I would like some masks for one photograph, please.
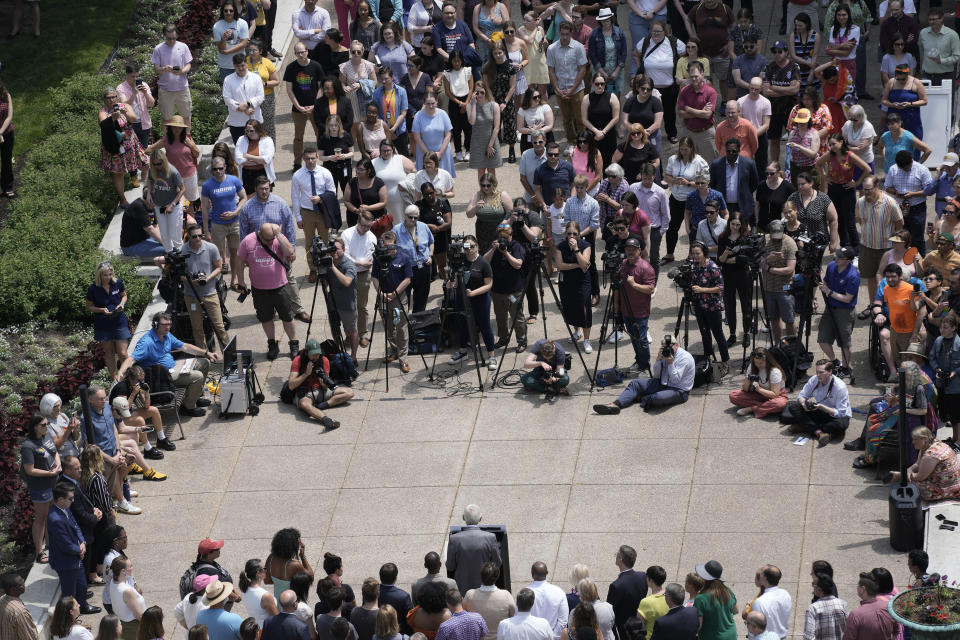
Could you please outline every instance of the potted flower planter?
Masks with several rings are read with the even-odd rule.
[[[910,630],[911,639],[920,640],[960,640],[960,590],[946,585],[946,576],[942,576],[940,585],[910,589],[889,600],[887,608],[892,618]]]

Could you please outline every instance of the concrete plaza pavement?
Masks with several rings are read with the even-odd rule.
[[[569,396],[548,400],[513,387],[489,389],[492,373],[481,368],[485,388],[478,393],[472,362],[452,368],[441,353],[436,366],[444,381],[432,383],[419,357],[411,357],[409,375],[390,365],[388,393],[382,362],[383,340],[379,320],[369,365],[354,385],[355,400],[329,414],[343,425],[331,433],[276,400],[291,363],[285,354],[272,363],[265,359],[266,342],[249,301],[242,306],[231,293],[229,306],[240,348],[252,349],[266,399],[258,415],[217,419],[215,405],[205,418],[185,421],[186,439],[156,467],[170,476],[162,484],[134,480],[144,515],[119,517],[132,542],[127,550],[148,605],[159,604],[166,613],[167,637],[184,637],[183,629],[170,633],[179,577],[195,557],[197,542],[208,536],[227,540],[220,561],[236,577],[248,558],[266,558],[274,531],[292,525],[302,531],[309,559],[319,573],[325,550],[344,557],[344,581],[357,588],[387,560],[399,565],[399,584],[405,588],[424,573],[421,560],[427,551],[443,551],[448,527],[459,523],[464,506],[474,502],[484,508],[484,522],[507,525],[514,592],[529,582],[531,562],[546,561],[552,581],[567,589],[572,564],[586,562],[603,595],[618,572],[613,562],[618,545],[629,544],[638,550],[638,570],[657,563],[677,582],[698,563],[717,558],[741,606],[756,595],[754,571],[767,562],[782,568],[784,586],[795,599],[791,637],[802,637],[803,613],[811,594],[809,573],[812,560],[827,559],[835,566],[840,595],[852,609],[858,604],[855,589],[858,572],[884,565],[902,585],[907,577],[905,554],[893,551],[888,543],[887,490],[870,472],[851,469],[852,455],[835,442],[824,448],[796,445],[777,421],[737,417],[726,395],[739,385],[740,344],[732,349],[732,373],[720,383],[694,391],[686,404],[649,414],[633,407],[616,416],[597,416],[591,406],[614,399],[624,385],[590,391],[584,368],[575,357]],[[292,158],[292,122],[286,95],[277,92],[277,194],[289,201]],[[671,282],[661,274],[649,327],[655,340],[673,330],[679,298]],[[858,386],[851,388],[852,404],[861,408],[876,393],[866,365],[867,328],[858,322],[854,345]],[[463,212],[476,187],[476,173],[460,162],[454,201],[454,233],[473,232]],[[502,187],[515,197],[521,192],[516,165],[505,164],[497,173]],[[546,305],[550,338],[566,337],[556,306],[548,290]],[[306,282],[302,234],[296,265],[303,301],[309,307],[314,287]],[[310,336],[329,336],[322,303],[316,309]],[[767,4],[759,5],[757,23],[775,35],[776,23]],[[500,374],[520,367],[523,356],[509,351]],[[702,351],[695,319],[691,319],[691,352]],[[604,344],[599,368],[613,366],[613,348]],[[619,361],[626,366],[633,358],[628,341],[620,344]],[[540,322],[529,327],[531,343],[544,334]],[[603,307],[594,309],[594,349]],[[855,414],[848,437],[858,434],[863,417]],[[434,282],[430,306],[438,304],[441,285]],[[307,326],[298,323],[298,337],[303,345]],[[812,349],[818,358],[815,315]],[[592,371],[597,353],[586,357]]]

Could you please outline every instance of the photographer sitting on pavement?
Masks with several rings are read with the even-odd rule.
[[[635,355],[635,361],[632,368],[636,371],[648,371],[650,367],[650,354],[648,338],[648,323],[651,309],[652,295],[655,289],[656,277],[654,269],[641,255],[640,242],[637,238],[627,238],[624,243],[626,256],[622,263],[620,276],[622,280],[619,298],[623,322],[632,344]]]
[[[180,247],[180,252],[186,256],[186,271],[181,277],[185,284],[183,288],[184,299],[190,318],[193,336],[195,344],[206,345],[202,305],[207,312],[221,348],[225,347],[229,340],[223,321],[219,296],[216,287],[221,275],[223,262],[216,245],[203,239],[203,229],[199,224],[193,224],[187,228],[188,242]],[[153,261],[161,267],[167,263],[165,257],[158,257]],[[188,277],[192,280],[193,289],[186,282]],[[194,293],[194,288],[200,297],[199,305]]]
[[[203,387],[209,367],[210,360],[219,361],[219,356],[215,353],[182,341],[171,334],[172,316],[165,311],[154,315],[151,330],[142,336],[131,354],[121,366],[117,377],[123,379],[131,366],[137,364],[146,370],[150,367],[158,364],[170,370],[174,385],[178,387],[187,387],[180,410],[181,414],[200,418],[206,413],[202,407],[210,406],[211,401],[203,397]],[[194,365],[187,370],[181,368],[174,371],[176,363],[170,352],[179,350],[195,356]]]
[[[788,401],[784,383],[785,378],[784,371],[765,348],[757,348],[750,355],[750,364],[741,389],[729,392],[729,401],[740,408],[736,411],[737,415],[744,416],[753,413],[755,417],[762,418],[768,415],[782,412]]]
[[[569,376],[566,371],[565,364],[567,355],[561,346],[554,341],[539,340],[530,347],[530,351],[522,366],[532,371],[521,375],[521,382],[526,390],[540,393],[561,394],[568,395],[567,387],[569,383]]]
[[[410,372],[410,368],[407,359],[409,346],[406,320],[403,310],[402,295],[412,282],[413,274],[413,264],[405,252],[398,250],[396,234],[392,231],[385,231],[381,236],[382,250],[386,252],[387,262],[380,262],[381,257],[374,266],[373,280],[375,287],[379,287],[381,300],[378,301],[378,309],[382,309],[384,326],[391,352],[384,355],[387,362],[398,360],[402,373]]]
[[[126,256],[143,257],[149,257],[162,256],[165,252],[162,242],[160,231],[153,214],[141,198],[137,198],[124,209],[121,222],[120,241],[121,252]]]
[[[593,407],[594,411],[601,415],[614,415],[635,402],[645,409],[669,406],[686,402],[694,383],[695,373],[695,361],[692,355],[680,347],[679,343],[670,334],[661,341],[661,348],[653,367],[653,378],[640,378],[633,380],[612,404],[598,404]]]
[[[513,322],[517,342],[516,353],[522,353],[526,348],[526,324],[522,311],[525,280],[523,267],[526,252],[519,242],[513,239],[513,229],[509,222],[504,221],[497,226],[498,237],[483,257],[489,263],[493,274],[492,299],[497,329],[497,340],[493,349],[500,349],[508,344],[509,329],[508,318]]]
[[[333,240],[336,251],[332,256],[327,275],[330,286],[330,290],[347,342],[350,347],[352,360],[356,361],[359,344],[359,335],[357,329],[357,267],[351,258],[346,255],[343,239],[337,238]]]
[[[329,377],[329,361],[324,356],[320,343],[311,337],[306,343],[305,348],[294,357],[291,366],[290,375],[281,392],[281,399],[287,402],[293,403],[308,415],[330,430],[338,428],[341,424],[322,413],[332,407],[344,404],[354,397],[353,391],[348,387],[337,386]]]
[[[851,336],[853,328],[855,310],[860,283],[860,275],[853,261],[855,255],[853,249],[841,246],[836,252],[834,261],[827,265],[825,276],[818,286],[826,301],[826,307],[820,321],[817,340],[820,347],[829,360],[835,360],[833,346],[834,340],[840,348],[842,357],[842,365],[837,370],[837,376],[850,375],[851,349]]]
[[[763,276],[765,304],[769,317],[772,345],[778,346],[783,335],[796,336],[794,300],[789,291],[795,271],[796,263],[797,243],[785,233],[783,220],[773,220],[768,225],[768,233],[765,239],[761,269]]]
[[[287,262],[295,260],[295,249],[283,234],[278,224],[264,223],[259,229],[243,238],[238,249],[238,271],[237,276],[240,287],[245,287],[244,268],[249,266],[254,306],[257,318],[260,322],[268,341],[267,360],[275,360],[279,354],[279,347],[276,337],[274,314],[279,315],[289,342],[290,359],[295,358],[299,350],[299,343],[296,338],[296,327],[293,321],[293,312],[287,284]]]
[[[842,437],[848,426],[852,413],[846,384],[833,374],[834,362],[826,359],[816,361],[816,372],[806,383],[796,399],[787,403],[780,417],[780,423],[791,425],[790,432],[795,433],[805,433],[817,439],[820,446],[825,446],[834,436]]]

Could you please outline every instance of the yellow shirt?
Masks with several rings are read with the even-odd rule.
[[[664,593],[655,595],[650,595],[642,599],[639,604],[637,612],[637,616],[643,618],[646,624],[646,637],[648,640],[652,637],[655,620],[669,612],[669,606],[665,603]]]
[[[676,78],[679,80],[688,79],[689,77],[687,69],[687,65],[689,61],[687,56],[685,55],[677,59]],[[703,65],[705,77],[709,78],[710,74],[710,68],[709,59],[704,57],[699,57],[697,60]]]
[[[247,62],[249,70],[259,75],[264,85],[264,95],[267,96],[274,94],[274,88],[266,86],[271,74],[276,73],[277,69],[274,63],[262,55],[259,64],[255,65],[247,57]]]

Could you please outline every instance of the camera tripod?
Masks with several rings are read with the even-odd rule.
[[[446,318],[453,308],[452,313],[462,315],[465,319],[467,325],[471,351],[474,358],[474,366],[478,381],[478,388],[482,393],[483,385],[482,375],[480,369],[481,353],[479,342],[480,338],[473,314],[473,311],[463,278],[463,264],[458,263],[463,257],[453,256],[450,263],[449,272],[454,278],[454,288],[447,288],[444,283],[440,319],[441,335],[446,325]],[[432,383],[435,379],[434,375],[439,349],[439,345],[434,352],[428,378]],[[455,301],[451,300],[451,291],[455,291],[462,303],[463,309],[457,309]]]
[[[809,341],[811,330],[811,318],[813,310],[813,291],[820,279],[818,268],[804,269],[802,273],[804,280],[804,287],[797,306],[797,312],[799,316],[796,337],[796,344],[790,368],[790,374],[789,379],[793,381],[793,386],[788,390],[793,391],[797,383],[796,375],[799,358],[803,351],[809,351]]]
[[[693,305],[693,291],[688,287],[682,287],[682,296],[673,333],[674,338],[679,338],[681,323],[683,324],[683,337],[682,344],[684,349],[687,349],[689,344],[689,320],[691,309]]]
[[[318,275],[314,288],[310,310],[310,321],[307,326],[305,342],[309,339],[314,317],[314,313],[318,291],[322,292],[331,329],[331,337],[339,353],[347,353],[346,344],[341,329],[341,319],[332,296],[327,276],[331,265],[322,265],[320,261],[331,258],[327,256],[318,256],[315,250],[311,247],[311,256],[317,269]]]
[[[761,321],[769,329],[770,325],[764,293],[762,275],[758,265],[750,263],[748,269],[750,273],[752,309],[749,327],[745,327],[745,335],[751,336],[751,348],[756,348]],[[745,372],[749,365],[748,350],[748,345],[745,339],[742,346],[742,355],[741,374]],[[731,313],[734,310],[727,310],[727,313]],[[768,332],[768,340],[772,339]]]
[[[389,392],[389,366],[390,346],[386,323],[392,321],[388,316],[388,303],[382,294],[381,283],[390,262],[384,263],[376,258],[373,266],[376,270],[377,276],[375,289],[376,303],[384,324],[384,345],[385,375],[386,391]],[[407,340],[409,345],[411,324],[402,300],[397,294],[397,307],[402,318],[396,318],[396,321],[405,323],[408,329]],[[369,370],[369,362],[373,341],[371,340],[368,346],[364,367],[365,372]],[[377,314],[374,314],[370,329],[371,335],[375,334]],[[425,368],[427,367],[425,358],[421,352],[420,356]]]
[[[171,251],[164,258],[169,268],[168,274],[174,283],[172,294],[172,300],[169,305],[169,309],[174,321],[175,328],[182,312],[187,308],[187,304],[184,287],[184,280],[192,293],[196,304],[199,308],[205,321],[203,325],[204,337],[204,345],[199,345],[210,351],[219,340],[213,328],[213,323],[191,278],[184,268],[186,262],[182,264],[169,258]],[[208,336],[206,329],[209,325],[212,335]],[[220,302],[219,291],[215,287],[218,297],[218,305]],[[219,348],[223,349],[226,345],[221,344]],[[224,322],[226,329],[226,320]]]
[[[631,318],[635,317],[628,297],[623,294],[622,266],[617,271],[610,274],[610,285],[604,310],[600,331],[599,341],[590,389],[591,393],[595,389],[600,357],[607,337],[607,329],[612,319],[614,323],[614,334],[621,325],[626,331],[626,323],[624,323],[622,313],[618,307],[619,301],[622,299]],[[618,362],[619,340],[615,340],[614,345],[614,371],[618,370]],[[628,332],[632,340],[645,340],[647,336],[635,336],[631,333],[635,330],[633,324]],[[649,342],[648,345],[648,354],[647,373],[653,378],[649,363]]]
[[[511,305],[511,311],[518,315],[520,311],[519,307],[530,284],[535,280],[540,303],[540,316],[542,321],[544,339],[548,336],[546,320],[546,313],[543,281],[546,280],[553,299],[562,313],[562,305],[557,294],[553,283],[546,274],[543,262],[543,247],[538,244],[531,246],[526,257],[530,268],[521,293],[516,302]],[[506,339],[501,357],[491,382],[490,389],[494,388],[511,340],[515,332],[516,322],[512,322]],[[589,370],[579,345],[576,341],[571,326],[565,323],[569,336],[587,375],[593,385],[594,378],[590,376]]]

